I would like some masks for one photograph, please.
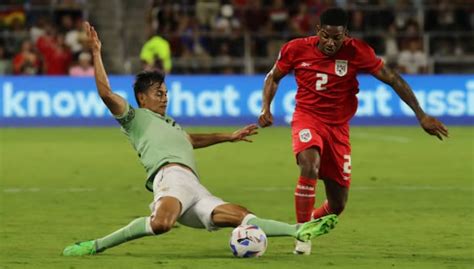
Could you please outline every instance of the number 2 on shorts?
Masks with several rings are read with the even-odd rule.
[[[350,174],[351,172],[351,155],[345,155],[343,156],[345,161],[344,160],[343,169],[343,173],[346,174]]]

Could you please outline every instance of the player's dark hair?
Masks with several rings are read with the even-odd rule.
[[[348,21],[348,15],[344,9],[340,8],[329,8],[321,14],[320,19],[321,26],[322,25],[338,26],[342,26],[347,27]]]
[[[142,71],[136,75],[134,85],[133,85],[136,102],[137,102],[138,106],[140,106],[139,100],[138,97],[138,93],[142,93],[146,92],[149,88],[151,86],[156,83],[160,84],[159,85],[159,86],[163,83],[165,78],[165,74],[159,71],[155,70],[151,71]]]

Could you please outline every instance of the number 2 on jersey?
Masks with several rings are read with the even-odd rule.
[[[324,73],[316,73],[316,90],[319,91],[325,90],[328,89],[324,86],[327,84],[328,80],[328,75]]]

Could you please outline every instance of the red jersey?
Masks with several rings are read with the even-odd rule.
[[[356,112],[358,103],[356,96],[359,90],[356,76],[358,72],[375,73],[383,66],[383,61],[376,56],[372,48],[363,41],[353,38],[346,38],[338,52],[332,56],[324,55],[317,47],[319,37],[313,36],[311,37],[294,39],[285,44],[282,48],[276,64],[277,68],[284,74],[294,70],[297,85],[296,104],[295,110],[312,114],[326,124],[343,124],[348,122]]]

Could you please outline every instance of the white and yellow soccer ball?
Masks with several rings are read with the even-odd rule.
[[[262,229],[255,225],[242,225],[235,228],[232,232],[230,239],[230,247],[234,256],[243,258],[258,257],[262,256],[265,252],[267,247],[267,239],[266,235]]]

